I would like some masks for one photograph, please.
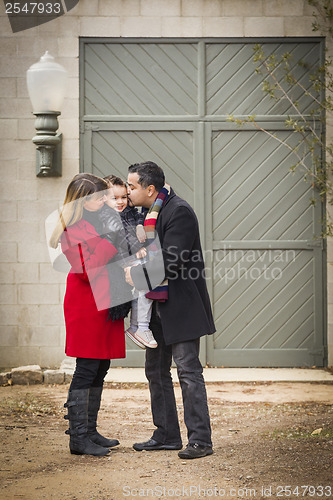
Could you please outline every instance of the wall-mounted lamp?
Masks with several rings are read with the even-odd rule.
[[[47,51],[41,58],[39,62],[31,66],[27,71],[27,83],[29,95],[33,108],[33,113],[36,117],[35,126],[37,134],[32,140],[37,147],[36,158],[36,172],[38,177],[62,176],[62,160],[61,156],[62,148],[62,135],[56,133],[59,126],[58,119],[66,88],[67,72],[65,68],[59,64],[55,62],[53,57]]]

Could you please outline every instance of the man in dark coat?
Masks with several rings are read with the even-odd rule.
[[[182,444],[172,380],[170,369],[173,357],[175,362],[182,392],[184,411],[184,418],[188,433],[188,444],[185,450],[179,452],[179,458],[199,458],[213,453],[206,390],[199,358],[200,337],[215,332],[210,302],[205,280],[204,263],[200,242],[198,222],[195,213],[188,203],[178,197],[172,189],[159,213],[156,225],[163,255],[165,276],[168,280],[168,299],[164,302],[154,301],[150,327],[158,344],[157,349],[147,349],[145,368],[150,390],[153,421],[156,428],[151,439],[145,442],[134,444],[134,449],[140,450],[182,449]],[[151,208],[165,182],[163,170],[151,161],[129,166],[128,183],[130,197],[134,205]],[[126,269],[126,280],[137,289],[147,289],[147,276],[154,276],[153,263],[148,262],[145,266],[136,266]]]

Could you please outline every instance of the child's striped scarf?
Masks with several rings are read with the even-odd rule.
[[[150,249],[154,252],[154,246],[153,242],[155,238],[155,229],[158,217],[161,209],[166,202],[169,196],[171,188],[169,184],[165,184],[151,207],[148,212],[144,224],[144,228],[146,232],[148,244],[150,244]],[[165,302],[168,298],[168,281],[166,278],[161,284],[146,294],[146,298],[157,300],[160,302]]]

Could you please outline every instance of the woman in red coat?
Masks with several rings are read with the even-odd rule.
[[[74,454],[86,454],[100,456],[106,455],[110,448],[119,444],[118,440],[105,438],[98,433],[96,427],[97,415],[99,411],[104,379],[110,365],[110,358],[125,358],[125,341],[123,320],[112,321],[108,319],[110,303],[110,284],[106,265],[118,251],[108,240],[101,237],[102,230],[97,214],[104,204],[107,185],[104,180],[91,174],[77,174],[67,188],[65,200],[57,225],[50,239],[50,246],[56,248],[59,243],[71,266],[68,276],[64,304],[64,309],[66,328],[66,355],[76,357],[76,367],[70,387],[66,404],[69,413],[65,418],[69,418],[70,451]]]

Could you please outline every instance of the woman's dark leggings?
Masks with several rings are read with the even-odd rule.
[[[104,379],[110,366],[110,359],[104,359],[77,358],[76,361],[76,367],[69,390],[86,389],[92,387],[102,387],[103,385]]]

